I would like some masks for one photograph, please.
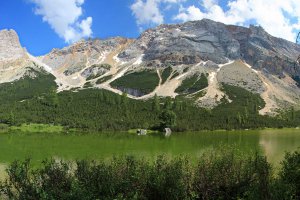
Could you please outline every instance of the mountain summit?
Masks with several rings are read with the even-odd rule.
[[[20,59],[26,56],[26,50],[21,47],[17,33],[13,30],[3,30],[1,31],[0,32],[0,61],[10,61]]]
[[[211,61],[217,64],[223,64],[231,60],[242,59],[257,69],[267,68],[270,72],[278,74],[285,72],[295,75],[300,75],[300,68],[294,69],[294,63],[300,51],[300,46],[288,41],[278,38],[273,37],[266,32],[262,27],[250,26],[250,28],[222,24],[208,19],[204,19],[200,21],[195,21],[174,25],[162,25],[154,29],[151,29],[145,32],[128,48],[118,56],[125,60],[136,58],[142,54],[144,54],[143,60],[148,63],[153,63],[154,66],[170,63],[174,65],[185,64],[196,64],[202,61]]]
[[[117,37],[104,40],[96,39],[78,42],[62,49],[54,49],[49,54],[36,58],[32,57],[20,46],[16,32],[4,30],[0,32],[0,71],[2,70],[0,77],[0,82],[8,82],[21,78],[28,66],[39,66],[55,76],[59,91],[73,89],[96,88],[105,89],[120,94],[126,92],[131,99],[147,99],[156,95],[164,97],[169,96],[173,97],[180,95],[193,98],[196,104],[202,107],[212,108],[225,101],[229,103],[232,101],[223,89],[223,85],[230,85],[242,88],[255,94],[259,94],[266,104],[264,108],[260,108],[260,114],[275,114],[280,107],[300,107],[300,91],[299,86],[300,68],[295,61],[300,51],[300,45],[270,35],[262,27],[252,26],[248,28],[224,24],[206,19],[198,21],[194,21],[173,25],[162,25],[144,32],[136,40]],[[23,62],[10,66],[10,62],[19,62],[19,59]]]

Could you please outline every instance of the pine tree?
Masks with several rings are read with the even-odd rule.
[[[160,111],[160,101],[157,95],[158,94],[155,94],[152,104],[152,111],[157,111],[155,112]]]
[[[14,125],[16,121],[14,113],[11,111],[9,117],[9,123],[12,125]]]
[[[173,111],[169,110],[164,110],[160,115],[159,117],[160,121],[160,126],[162,129],[165,128],[171,128],[175,126],[176,125],[176,121],[177,117],[175,113]]]
[[[171,110],[172,106],[172,102],[171,97],[167,97],[164,105],[164,109],[167,110]]]
[[[242,118],[239,112],[238,112],[237,116],[237,120],[239,124],[242,124]]]

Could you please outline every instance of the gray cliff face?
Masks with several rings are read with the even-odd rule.
[[[256,68],[261,70],[263,69],[268,71],[273,74],[281,75],[285,72],[291,75],[300,75],[300,69],[296,62],[295,62],[300,52],[300,46],[294,43],[278,38],[274,37],[269,34],[261,27],[250,26],[250,29],[246,28],[234,26],[227,26],[227,29],[230,30],[236,40],[240,43],[241,51],[241,57],[249,64]]]
[[[235,60],[240,59],[244,60],[255,68],[260,70],[264,69],[268,70],[271,74],[281,75],[285,72],[292,76],[296,75],[300,76],[300,66],[297,67],[295,61],[300,51],[300,46],[294,43],[278,38],[274,37],[269,34],[261,27],[251,26],[248,28],[237,26],[227,25],[206,19],[198,21],[194,21],[176,25],[162,25],[156,28],[145,31],[140,37],[121,53],[119,54],[119,58],[126,61],[136,58],[143,54],[144,65],[149,66],[164,66],[167,64],[177,65],[184,64],[195,64],[200,62],[209,60],[218,64],[225,63],[229,60]]]
[[[17,34],[14,30],[4,30],[0,31],[0,61],[7,61],[16,60],[22,58],[26,55],[26,50],[22,48],[21,44],[20,44],[18,35]]]
[[[137,55],[142,54],[146,55],[143,58],[145,62],[157,64],[164,64],[168,63],[176,65],[181,64],[193,64],[198,63],[202,60],[210,60],[216,63],[225,63],[230,59],[234,60],[240,58],[240,45],[238,41],[234,39],[231,33],[226,29],[226,25],[209,20],[202,20],[200,21],[188,22],[183,24],[175,25],[162,25],[154,29],[151,29],[143,33],[139,39],[135,41],[132,45],[119,55],[120,58],[125,59],[131,59]]]

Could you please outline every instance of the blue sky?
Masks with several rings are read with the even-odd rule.
[[[247,26],[251,23],[257,25],[263,26],[267,31],[273,35],[294,41],[296,32],[300,30],[300,0],[191,0],[1,0],[0,5],[0,29],[13,29],[18,32],[22,45],[27,48],[30,53],[34,55],[42,55],[49,52],[53,48],[61,48],[70,44],[82,38],[92,37],[103,38],[118,36],[134,38],[138,37],[140,32],[148,28],[156,26],[163,23],[178,23],[193,20],[199,20],[203,18],[208,18],[228,24],[233,24]]]

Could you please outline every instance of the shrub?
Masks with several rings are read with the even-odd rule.
[[[81,199],[85,200],[100,199],[147,199],[151,200],[186,199],[272,199],[299,199],[299,176],[300,156],[299,152],[287,153],[278,176],[272,176],[271,168],[265,157],[257,154],[246,156],[232,149],[224,148],[203,155],[196,164],[192,164],[187,157],[168,158],[164,156],[160,156],[153,162],[131,156],[117,157],[107,161],[90,161],[84,160],[73,163],[53,160],[44,161],[38,169],[34,169],[30,164],[30,159],[23,162],[16,161],[11,164],[7,171],[8,178],[0,184],[0,195],[9,199]]]
[[[279,178],[277,181],[275,186],[277,190],[277,193],[274,193],[277,195],[277,199],[281,198],[282,199],[300,199],[300,152],[298,151],[297,151],[293,153],[286,153],[285,157],[281,164],[283,166],[282,167],[279,173]]]

